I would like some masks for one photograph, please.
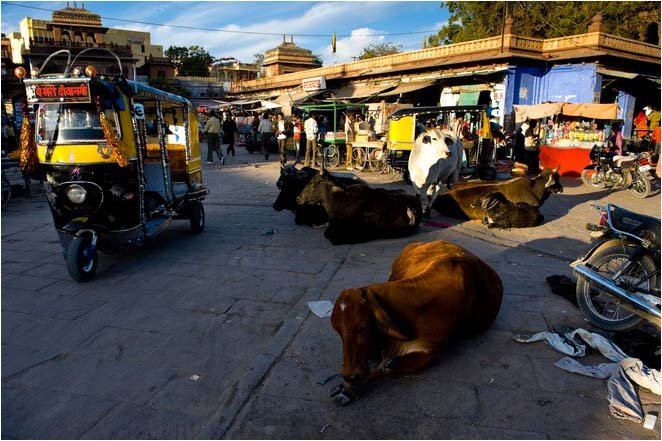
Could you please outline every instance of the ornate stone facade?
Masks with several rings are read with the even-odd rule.
[[[285,41],[284,35],[282,44],[275,48],[265,52],[264,69],[264,78],[271,78],[281,75],[308,70],[319,66],[310,50],[298,47],[294,42],[293,37],[290,42]]]

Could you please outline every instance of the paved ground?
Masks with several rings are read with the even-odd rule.
[[[653,431],[609,416],[605,383],[561,371],[552,365],[561,356],[543,344],[522,345],[511,340],[514,333],[533,332],[562,324],[587,327],[576,307],[551,292],[544,278],[552,274],[571,275],[567,264],[585,249],[588,236],[582,225],[598,218],[590,203],[607,201],[660,217],[660,195],[641,201],[624,192],[609,194],[584,188],[577,179],[564,179],[565,193],[553,196],[543,207],[546,223],[536,228],[507,231],[488,230],[480,224],[435,217],[453,224],[451,228],[424,227],[413,237],[334,247],[323,238],[322,230],[295,226],[291,213],[271,210],[276,195],[277,155],[268,164],[242,150],[224,166],[205,166],[205,178],[212,191],[205,203],[208,224],[204,234],[193,236],[185,222],[178,222],[157,241],[112,257],[103,254],[97,279],[80,285],[69,279],[43,193],[11,201],[2,214],[2,438],[77,438],[110,439],[157,438],[359,439],[406,438],[576,439],[581,438],[660,439],[660,421]],[[452,344],[434,365],[420,374],[383,380],[358,401],[344,408],[335,406],[327,396],[336,382],[319,387],[316,382],[338,371],[342,362],[340,341],[328,322],[310,313],[305,302],[320,299],[334,300],[341,289],[385,280],[391,262],[409,242],[439,240],[455,241],[483,258],[500,273],[506,288],[504,303],[495,324],[481,336]],[[363,173],[362,177],[377,185],[407,188],[395,177]],[[660,397],[641,392],[644,409],[660,412]],[[584,362],[605,361],[591,355]]]

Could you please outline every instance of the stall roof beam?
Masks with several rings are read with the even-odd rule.
[[[428,81],[426,82],[415,82],[401,83],[394,89],[380,94],[378,95],[382,97],[387,96],[398,95],[419,90],[429,87],[435,84],[433,81]]]

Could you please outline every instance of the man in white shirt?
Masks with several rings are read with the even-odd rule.
[[[269,118],[267,113],[263,113],[263,118],[260,122],[258,128],[258,132],[261,138],[261,143],[262,153],[264,154],[265,160],[269,161],[269,144],[271,136],[274,131],[272,122]]]
[[[318,125],[312,113],[311,113],[304,123],[304,131],[306,135],[306,152],[304,162],[304,166],[310,166],[314,166],[316,161],[317,145]],[[312,165],[310,161],[312,156]]]

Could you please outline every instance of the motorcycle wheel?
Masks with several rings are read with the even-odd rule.
[[[599,173],[594,169],[584,169],[581,173],[581,179],[584,184],[594,187],[601,187],[601,182],[598,177]]]
[[[75,237],[70,243],[67,249],[66,256],[66,261],[67,269],[72,279],[78,282],[84,282],[93,278],[96,273],[98,261],[97,249],[92,247],[92,234],[86,233]]]
[[[614,331],[621,331],[633,329],[641,325],[645,320],[624,307],[625,302],[595,287],[591,281],[580,276],[577,281],[576,290],[577,301],[580,309],[590,323],[605,330]],[[587,265],[605,277],[611,279],[614,273],[627,261],[628,257],[621,245],[608,245],[602,249],[598,249],[588,260]],[[632,264],[631,268],[620,278],[628,278],[634,281],[655,272],[655,262],[648,256],[643,256],[641,260]],[[657,285],[657,275],[644,282],[642,288],[648,290]]]
[[[651,184],[647,177],[644,173],[637,171],[634,177],[634,179],[630,188],[630,191],[635,197],[643,199],[649,196],[651,192]]]

